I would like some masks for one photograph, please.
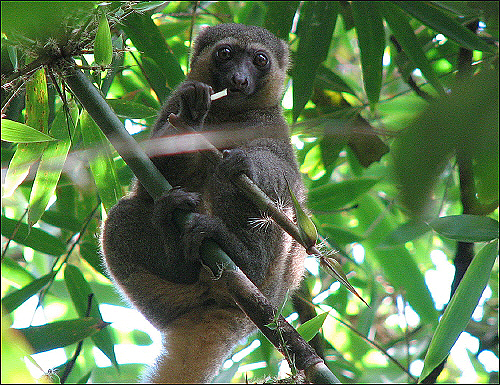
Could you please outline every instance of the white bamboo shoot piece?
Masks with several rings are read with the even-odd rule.
[[[221,98],[227,96],[227,89],[225,89],[221,91],[211,95],[211,97],[210,95],[211,101],[213,101]]]

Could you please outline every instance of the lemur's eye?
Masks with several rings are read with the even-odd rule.
[[[265,53],[260,52],[255,55],[253,62],[257,67],[264,67],[268,64],[269,60]]]
[[[232,51],[230,47],[226,46],[224,46],[218,49],[216,54],[218,59],[226,61],[232,58]]]

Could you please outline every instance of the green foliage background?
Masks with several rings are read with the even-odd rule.
[[[448,353],[463,328],[479,340],[479,350],[469,353],[478,383],[498,380],[498,372],[487,370],[476,357],[484,349],[498,355],[498,195],[498,2],[178,2],[112,3],[105,5],[89,2],[2,2],[2,119],[2,148],[2,168],[8,168],[2,198],[2,382],[30,381],[31,377],[19,360],[26,354],[64,347],[68,360],[74,355],[78,340],[87,336],[67,381],[100,382],[134,381],[144,365],[118,364],[113,345],[121,343],[148,345],[152,340],[141,331],[123,332],[104,324],[97,304],[126,306],[115,292],[99,261],[98,228],[108,209],[126,192],[133,174],[95,124],[63,85],[64,77],[58,76],[54,58],[74,57],[105,96],[120,119],[141,129],[134,136],[139,142],[145,139],[158,109],[187,71],[190,40],[202,26],[228,21],[263,26],[290,43],[294,63],[283,102],[305,183],[309,189],[309,209],[327,250],[334,250],[353,286],[370,305],[369,309],[312,263],[300,296],[314,300],[317,314],[329,311],[319,338],[329,367],[342,382],[413,382],[419,376],[406,373],[412,363],[425,361],[424,371],[431,371]],[[436,270],[430,253],[441,250],[451,262],[460,255],[460,245],[471,245],[474,261],[438,329],[438,318],[443,309],[435,306],[425,274]],[[220,381],[254,381],[278,374],[282,357],[259,333],[236,349],[240,352],[257,338],[261,345],[221,374]],[[19,306],[36,294],[47,321],[44,326],[9,328]],[[438,381],[458,382],[463,364],[449,359]],[[486,283],[492,291],[480,319],[468,322]],[[105,69],[94,63],[94,48],[101,66],[109,60],[109,37],[103,17],[109,22],[114,55],[111,65]],[[114,364],[97,368],[92,348],[96,345]],[[418,322],[405,322],[405,308],[397,303],[408,304],[418,315]],[[13,122],[21,122],[56,140],[46,141]],[[479,36],[464,27],[480,20],[483,24]],[[264,368],[236,372],[239,366],[261,362]],[[364,259],[353,258],[358,244],[364,248]],[[286,304],[284,315],[294,314],[291,304]],[[92,292],[94,296],[90,308],[86,301]]]

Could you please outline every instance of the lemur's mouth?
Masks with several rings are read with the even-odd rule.
[[[252,91],[251,93],[249,89],[242,89],[235,88],[231,89],[228,89],[228,95],[231,96],[239,97],[243,97],[251,95]]]

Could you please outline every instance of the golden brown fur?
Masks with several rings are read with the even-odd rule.
[[[210,382],[236,343],[254,330],[254,326],[236,305],[226,291],[199,263],[198,250],[204,238],[212,238],[227,252],[247,275],[277,307],[281,304],[287,292],[296,288],[302,277],[305,251],[276,225],[258,226],[251,224],[263,215],[231,182],[231,177],[245,171],[273,200],[285,202],[285,211],[291,212],[291,204],[286,179],[299,200],[304,201],[304,193],[280,104],[289,59],[287,45],[262,28],[230,24],[203,29],[194,43],[190,72],[186,80],[173,93],[163,108],[153,129],[152,138],[183,133],[168,122],[169,114],[174,113],[187,125],[202,131],[227,132],[226,140],[216,146],[223,150],[230,150],[219,164],[213,164],[199,153],[184,153],[166,157],[157,157],[153,160],[170,183],[183,189],[174,189],[155,203],[140,184],[136,183],[130,195],[124,198],[111,210],[103,227],[102,242],[106,265],[114,281],[131,303],[162,332],[165,350],[144,379],[156,382]],[[199,212],[183,230],[172,224],[171,212],[180,208]],[[224,88],[230,89],[227,97],[211,102],[208,95]]]

